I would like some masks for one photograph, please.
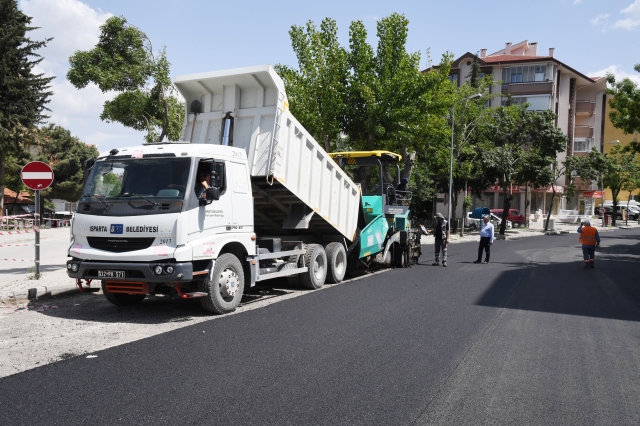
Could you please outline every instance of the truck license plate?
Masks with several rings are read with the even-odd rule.
[[[98,277],[101,278],[125,278],[125,271],[121,271],[103,270],[98,270]]]

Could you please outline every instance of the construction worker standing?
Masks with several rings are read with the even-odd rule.
[[[580,235],[579,239],[582,245],[582,249],[584,258],[584,268],[594,268],[594,261],[595,249],[600,247],[600,239],[599,234],[596,228],[590,226],[590,221],[585,219],[577,230]]]

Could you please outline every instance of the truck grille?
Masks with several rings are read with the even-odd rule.
[[[154,237],[143,238],[115,237],[86,237],[90,247],[101,250],[118,253],[140,250],[142,250],[150,247],[154,241]]]

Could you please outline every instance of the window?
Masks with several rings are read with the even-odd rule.
[[[145,198],[154,198],[183,200],[191,162],[188,158],[117,159],[113,160],[108,158],[97,162],[87,180],[82,197],[82,201],[92,201],[96,198],[100,199],[119,200]]]
[[[457,86],[458,86],[458,74],[450,74],[449,76],[449,80]]]
[[[546,95],[540,96],[515,96],[511,97],[511,105],[519,105],[525,103],[529,103],[527,110],[531,110],[540,111],[550,109],[549,103],[550,101],[550,96]],[[506,106],[508,101],[508,97],[502,97],[502,106]]]
[[[586,152],[590,151],[593,145],[593,139],[589,138],[574,138],[574,142],[573,151],[576,152]]]
[[[502,76],[503,84],[534,82],[543,82],[546,78],[546,73],[547,65],[526,65],[524,66],[516,66],[508,68],[503,68],[503,74]]]

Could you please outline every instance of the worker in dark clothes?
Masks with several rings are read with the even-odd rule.
[[[440,253],[442,250],[442,266],[447,267],[447,252],[449,240],[449,224],[441,213],[437,213],[435,217],[436,223],[433,231],[429,231],[435,236],[435,261],[432,265],[437,267],[440,263]]]

